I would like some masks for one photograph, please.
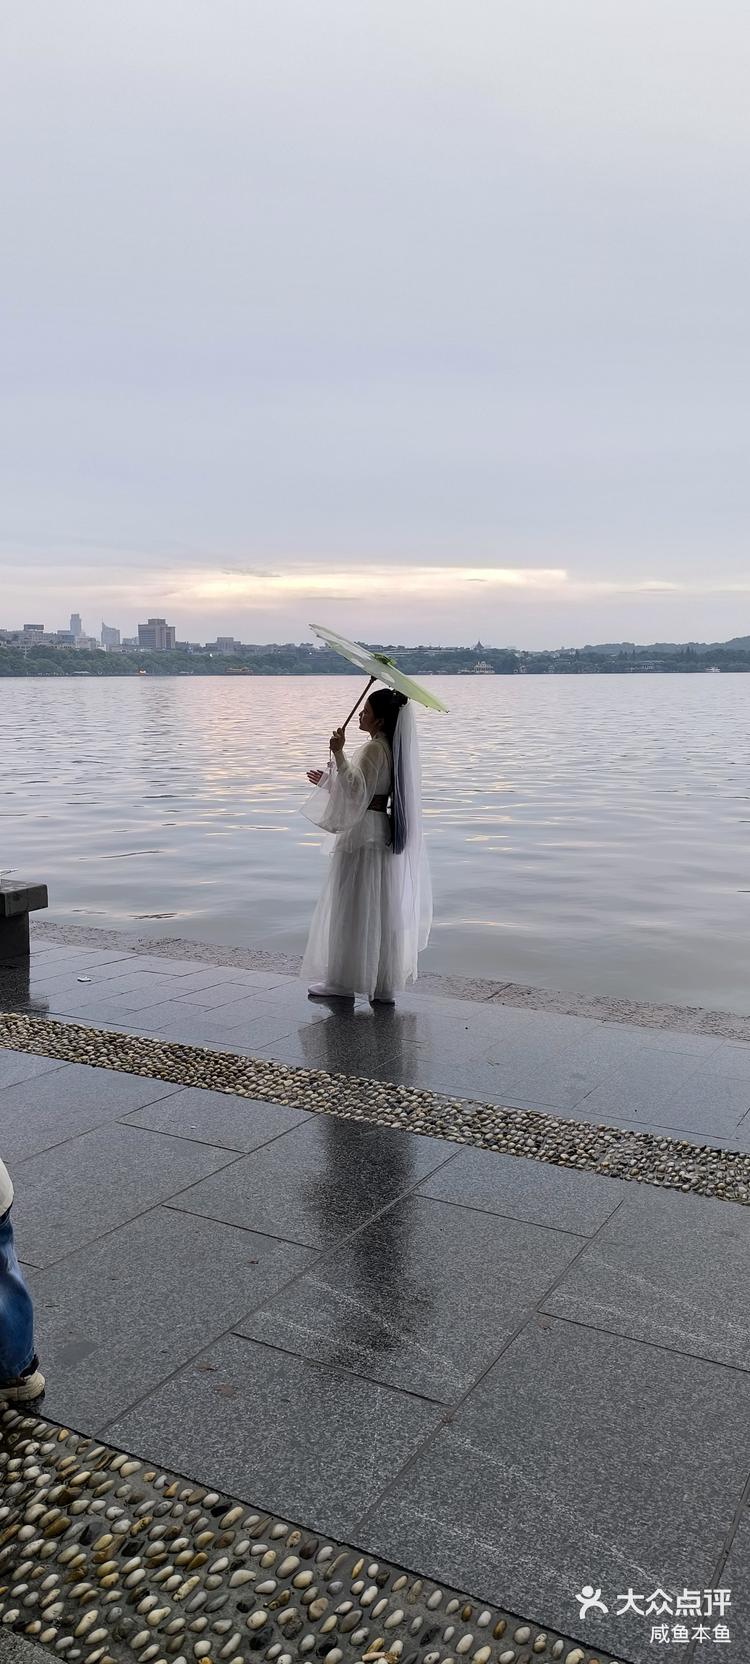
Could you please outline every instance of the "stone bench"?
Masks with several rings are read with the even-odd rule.
[[[11,960],[28,959],[30,951],[29,926],[29,912],[48,907],[48,886],[0,878],[0,963]]]

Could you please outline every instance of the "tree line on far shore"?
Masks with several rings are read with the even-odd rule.
[[[497,675],[530,674],[564,674],[681,673],[711,670],[750,671],[750,638],[743,638],[741,644],[668,646],[655,648],[631,646],[564,650],[560,653],[522,651],[517,649],[402,647],[387,648],[407,674],[419,675],[473,673],[479,662]],[[361,675],[360,671],[332,652],[285,645],[247,648],[229,656],[180,650],[160,653],[112,653],[40,646],[24,648],[0,643],[0,676],[33,677],[107,676],[242,675]]]

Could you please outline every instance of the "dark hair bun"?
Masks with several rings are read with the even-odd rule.
[[[384,687],[376,690],[370,695],[369,701],[372,712],[380,721],[386,738],[392,743],[400,711],[408,703],[408,699],[401,692]]]

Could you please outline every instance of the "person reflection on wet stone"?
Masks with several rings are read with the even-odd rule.
[[[415,1012],[401,1011],[386,1007],[373,1008],[370,1013],[358,1012],[342,1006],[321,1020],[304,1023],[299,1030],[299,1040],[307,1067],[323,1069],[330,1074],[345,1074],[402,1085],[416,1085],[418,1051],[417,1016]]]
[[[415,1273],[420,1261],[414,1246],[413,1202],[407,1194],[419,1179],[409,1138],[399,1131],[368,1127],[324,1115],[322,1133],[326,1149],[326,1174],[310,1181],[309,1195],[325,1241],[354,1233],[314,1275],[322,1298],[310,1320],[325,1346],[325,1363],[358,1373],[378,1375],[377,1359],[402,1349],[411,1334],[420,1329],[434,1302],[427,1280]]]

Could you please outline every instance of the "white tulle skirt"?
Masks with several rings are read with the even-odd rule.
[[[388,818],[382,813],[369,810],[351,830],[337,834],[326,881],[314,914],[301,973],[309,982],[321,982],[342,990],[370,997],[398,992],[417,977],[417,942],[403,930],[399,895],[400,862],[391,852]]]

